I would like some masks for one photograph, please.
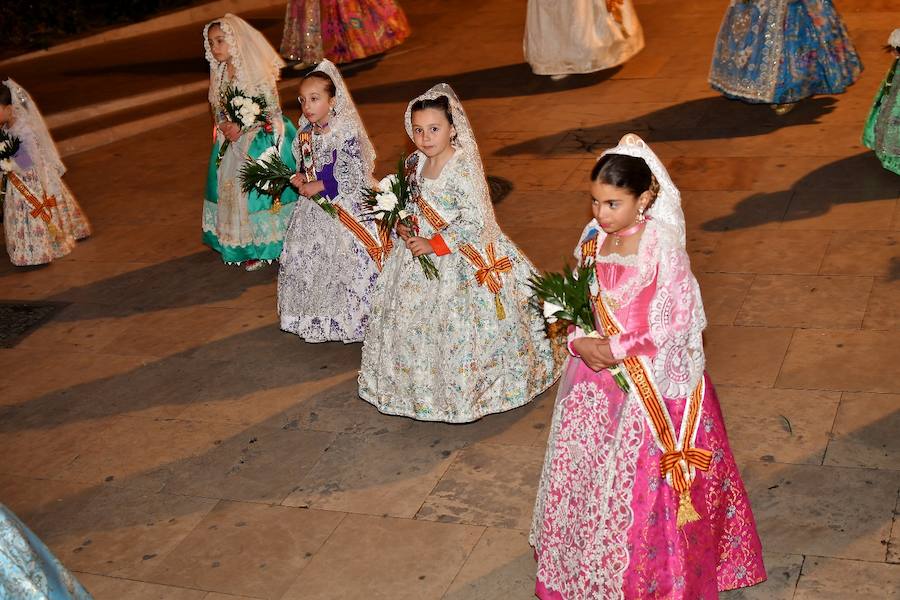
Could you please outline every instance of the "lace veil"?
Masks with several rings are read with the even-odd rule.
[[[405,113],[405,122],[407,134],[413,139],[411,116],[412,106],[418,101],[428,99],[435,99],[441,96],[448,97],[453,123],[458,136],[453,144],[457,152],[461,152],[466,161],[475,171],[475,181],[473,182],[481,209],[484,226],[481,242],[484,246],[500,238],[501,232],[495,216],[483,165],[476,140],[469,120],[458,97],[450,86],[445,83],[439,83],[410,102]]]
[[[374,147],[368,136],[364,125],[350,93],[338,69],[331,61],[323,59],[314,70],[322,72],[329,76],[335,86],[335,118],[329,121],[329,128],[337,139],[345,140],[353,137],[357,138],[361,158],[364,166],[363,173],[371,174],[374,170],[376,155]],[[310,125],[305,115],[301,114],[298,124],[298,130],[302,131]]]
[[[66,170],[44,120],[40,112],[29,93],[12,79],[7,79],[3,83],[10,89],[16,133],[29,148],[30,157],[36,167],[44,185],[48,184],[47,175],[61,177]]]
[[[209,100],[212,105],[216,105],[220,88],[226,73],[226,63],[217,61],[212,54],[209,43],[208,34],[210,28],[217,23],[221,28],[231,51],[231,60],[235,70],[237,87],[248,94],[255,95],[264,94],[268,96],[272,94],[277,98],[277,82],[280,77],[280,71],[286,64],[262,34],[243,19],[233,14],[229,13],[205,25],[203,32],[205,55],[210,65],[211,83],[209,93]]]
[[[679,192],[659,158],[639,136],[627,133],[617,146],[602,153],[626,155],[643,159],[661,187],[657,197],[645,214],[649,216],[647,227],[648,241],[642,240],[638,259],[640,273],[637,280],[647,284],[657,278],[657,291],[650,305],[650,330],[658,351],[653,363],[654,375],[661,393],[670,398],[687,398],[703,375],[705,364],[702,335],[707,323],[698,284],[690,269],[690,264],[686,249],[686,225]],[[628,299],[618,299],[622,306]]]

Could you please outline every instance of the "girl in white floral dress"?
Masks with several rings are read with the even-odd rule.
[[[8,136],[20,141],[18,152],[0,164],[0,192],[3,196],[4,227],[7,250],[13,265],[28,266],[45,264],[71,253],[77,240],[88,237],[91,232],[90,226],[74,196],[61,178],[66,170],[40,113],[29,94],[13,80],[9,79],[0,84],[0,128]]]
[[[370,325],[363,347],[358,394],[383,412],[423,420],[461,423],[522,406],[549,387],[557,377],[558,366],[540,316],[531,305],[532,293],[527,281],[536,271],[528,259],[501,231],[496,222],[477,145],[466,115],[452,88],[441,83],[410,103],[406,113],[407,132],[419,150],[407,160],[407,175],[417,200],[413,212],[419,221],[419,233],[397,228],[405,243],[392,250],[375,288]],[[427,279],[416,257],[428,255],[440,273],[439,279]]]

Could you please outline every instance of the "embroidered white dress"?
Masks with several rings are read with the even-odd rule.
[[[458,249],[465,244],[475,245],[484,257],[486,248],[478,246],[485,226],[477,184],[481,166],[458,150],[444,167],[438,179],[431,180],[420,176],[425,157],[419,153],[416,177],[424,199],[450,225],[441,231],[435,231],[420,213],[420,235],[429,238],[439,233],[451,252],[443,256],[429,255],[440,273],[439,280],[427,280],[419,263],[401,243],[394,248],[376,285],[370,326],[363,347],[358,394],[383,412],[431,421],[467,422],[524,405],[551,385],[557,377],[558,368],[540,316],[530,304],[531,291],[526,282],[536,271],[525,255],[502,232],[494,243],[496,258],[509,257],[513,270],[500,275],[503,285],[499,295],[507,318],[499,319],[493,293],[475,279],[476,269]]]

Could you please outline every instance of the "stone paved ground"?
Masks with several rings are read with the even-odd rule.
[[[535,570],[526,538],[554,390],[522,409],[461,427],[382,416],[354,394],[360,345],[306,345],[277,329],[273,269],[250,274],[225,266],[199,243],[199,211],[210,124],[202,116],[68,158],[68,180],[93,220],[97,232],[68,258],[43,269],[16,269],[0,261],[0,299],[69,302],[62,311],[12,349],[0,349],[0,498],[25,519],[100,600],[126,599],[528,599]],[[574,244],[588,212],[585,180],[594,155],[628,130],[643,134],[664,158],[685,198],[694,268],[700,278],[711,324],[706,335],[710,371],[722,398],[731,438],[751,494],[767,556],[769,583],[722,598],[794,600],[900,598],[900,524],[893,523],[900,485],[900,372],[896,360],[900,314],[900,178],[885,172],[857,141],[870,102],[890,59],[878,50],[900,15],[894,0],[838,0],[868,70],[848,94],[811,100],[786,117],[719,98],[705,84],[706,68],[725,0],[642,0],[637,3],[649,42],[646,50],[623,68],[555,83],[531,75],[521,61],[522,1],[424,1],[407,4],[416,32],[406,47],[348,78],[387,170],[405,144],[401,111],[407,100],[442,78],[454,83],[472,116],[490,174],[513,182],[514,190],[496,207],[501,225],[542,268],[557,268]]]

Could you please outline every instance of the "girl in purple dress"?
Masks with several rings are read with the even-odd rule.
[[[592,173],[593,220],[585,229],[575,255],[581,264],[596,267],[591,289],[599,338],[573,328],[569,337],[570,357],[561,381],[530,536],[538,564],[536,594],[543,600],[627,599],[716,600],[719,591],[754,585],[766,579],[760,544],[749,502],[729,445],[717,397],[705,370],[702,332],[706,324],[701,298],[685,249],[685,224],[678,191],[658,158],[641,139],[631,133],[599,159]],[[625,376],[627,392],[616,383],[609,369],[618,367]]]

